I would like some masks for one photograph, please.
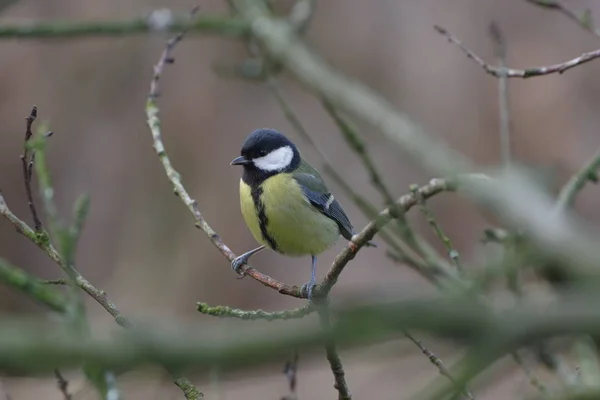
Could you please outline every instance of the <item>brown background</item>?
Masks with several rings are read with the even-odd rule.
[[[91,281],[105,290],[125,315],[138,318],[204,324],[218,323],[195,312],[195,301],[245,308],[276,310],[302,305],[301,301],[283,297],[248,279],[236,280],[226,260],[194,226],[187,211],[172,192],[152,148],[150,135],[145,123],[144,105],[153,66],[163,47],[164,37],[140,37],[78,40],[0,40],[0,187],[12,209],[29,222],[19,163],[25,117],[33,103],[56,134],[50,142],[49,155],[60,210],[67,214],[78,193],[89,192],[93,202],[77,256],[78,268]],[[523,0],[373,0],[321,0],[307,38],[334,66],[370,85],[422,123],[428,132],[485,166],[499,162],[497,83],[431,28],[435,23],[446,27],[486,60],[494,60],[487,28],[493,19],[506,35],[509,65],[518,68],[561,62],[598,47],[600,41],[563,16],[531,6]],[[265,86],[220,78],[212,71],[215,65],[231,65],[244,59],[245,47],[235,40],[191,35],[175,50],[177,62],[166,70],[160,101],[166,147],[190,192],[198,201],[207,219],[233,250],[239,253],[256,245],[240,218],[237,189],[240,170],[229,166],[246,135],[256,127],[270,126],[286,132],[315,166],[321,165],[317,154],[293,131]],[[559,185],[598,148],[600,62],[593,62],[561,75],[509,82],[514,139],[514,157],[523,162],[554,168]],[[357,399],[405,399],[438,373],[413,345],[402,341],[342,354],[349,383]],[[20,23],[56,19],[98,19],[135,17],[165,6],[183,13],[198,1],[23,0],[5,11],[0,22]],[[289,79],[284,79],[285,94],[320,147],[356,189],[381,204],[357,158],[351,154],[320,104]],[[357,291],[382,290],[409,295],[433,290],[419,276],[387,259],[384,250],[363,250],[344,273],[334,292],[336,302]],[[287,393],[281,362],[250,372],[202,374],[192,377],[211,399],[276,399]],[[487,220],[454,195],[441,195],[432,202],[434,210],[466,262],[475,264],[485,253],[478,241]],[[406,191],[410,184],[431,178],[368,126],[362,132],[396,196]],[[59,269],[4,221],[0,219],[0,256],[44,278],[60,277]],[[301,399],[334,398],[331,375],[323,356],[301,358],[299,393]],[[129,373],[121,382],[128,399],[181,398],[180,392],[164,376]],[[259,270],[290,283],[300,284],[309,277],[309,258],[291,259],[267,252],[252,259]],[[475,390],[479,399],[518,398],[529,390],[525,375],[510,366]],[[3,379],[2,384],[14,399],[61,398],[52,379]],[[0,287],[0,314],[38,313],[44,310],[11,289]],[[587,219],[597,219],[598,188],[589,187],[577,202],[578,209]],[[89,300],[89,312],[96,327],[112,327],[112,320],[99,306]],[[357,228],[367,222],[357,209],[331,184]],[[424,340],[449,363],[457,354],[447,344]],[[201,13],[225,13],[224,1],[201,0]],[[319,272],[321,277],[342,243],[320,257]],[[412,213],[418,228],[439,247],[420,215]],[[597,1],[572,1],[573,5],[600,13]],[[75,390],[82,384],[79,374],[68,374]]]

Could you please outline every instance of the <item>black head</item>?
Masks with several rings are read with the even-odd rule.
[[[273,129],[262,128],[254,131],[246,138],[241,151],[241,156],[235,159],[230,163],[233,165],[242,165],[244,168],[243,180],[248,184],[256,184],[260,183],[269,177],[282,172],[290,172],[296,169],[300,163],[301,158],[296,146],[289,139],[279,132]]]

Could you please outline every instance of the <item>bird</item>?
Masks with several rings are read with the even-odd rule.
[[[311,273],[309,281],[301,286],[301,292],[311,300],[316,283],[317,256],[335,244],[340,235],[350,242],[355,232],[349,218],[340,204],[329,190],[318,171],[302,158],[296,145],[283,134],[275,129],[263,128],[254,130],[245,140],[239,156],[232,160],[230,164],[244,167],[239,186],[241,210],[244,220],[253,236],[260,246],[233,259],[231,265],[234,271],[239,274],[241,267],[247,263],[250,257],[266,248],[290,257],[311,256]]]

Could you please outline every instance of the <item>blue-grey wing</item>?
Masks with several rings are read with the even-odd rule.
[[[305,196],[311,204],[320,212],[337,223],[341,234],[346,239],[350,241],[354,233],[353,227],[342,207],[332,194],[327,191],[325,186],[319,179],[308,174],[298,173],[293,175],[301,187]]]

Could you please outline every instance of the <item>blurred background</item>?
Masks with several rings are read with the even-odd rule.
[[[143,110],[153,67],[167,38],[158,35],[117,38],[91,38],[79,40],[0,40],[0,188],[13,211],[30,223],[20,167],[25,118],[34,103],[39,107],[39,121],[46,121],[55,134],[49,142],[48,155],[60,211],[66,216],[79,193],[90,193],[91,209],[76,257],[81,273],[106,292],[124,314],[140,320],[156,319],[177,322],[233,326],[196,313],[196,301],[247,309],[260,308],[271,311],[300,306],[304,302],[280,295],[249,279],[237,280],[226,260],[195,227],[184,205],[175,197],[152,148]],[[372,0],[320,0],[306,39],[336,67],[368,84],[418,121],[430,133],[483,166],[499,163],[497,82],[432,29],[434,24],[444,26],[489,63],[496,64],[488,30],[494,20],[506,37],[509,67],[522,68],[561,62],[599,47],[600,40],[561,14],[535,7],[522,0]],[[304,157],[318,168],[323,164],[317,153],[293,130],[265,85],[217,77],[214,66],[233,66],[247,57],[245,46],[237,40],[191,34],[175,50],[176,63],[165,71],[159,102],[167,151],[210,224],[237,254],[256,246],[239,212],[238,181],[242,170],[228,166],[253,128],[269,127],[281,130],[299,145]],[[598,104],[600,100],[600,62],[591,62],[561,75],[509,82],[515,160],[553,170],[553,188],[557,188],[600,147]],[[404,340],[341,354],[355,399],[400,399],[414,393],[439,373],[415,346]],[[223,0],[177,1],[137,0],[20,0],[3,11],[0,22],[13,24],[60,19],[94,20],[138,18],[164,6],[183,13],[199,3],[201,13],[224,13],[228,11]],[[357,157],[352,154],[320,103],[284,74],[281,89],[320,148],[356,190],[382,205]],[[365,250],[347,267],[334,291],[332,302],[379,291],[407,295],[435,290],[411,270],[386,258],[384,246]],[[288,393],[282,362],[248,372],[199,374],[190,377],[210,399],[276,399]],[[479,240],[490,221],[459,196],[444,193],[430,201],[433,210],[466,263],[471,266],[482,260],[486,251]],[[413,161],[367,126],[360,129],[396,197],[406,192],[411,183],[426,183],[429,178]],[[60,278],[60,269],[4,220],[0,220],[0,256],[45,279]],[[334,398],[333,379],[323,352],[299,357],[298,393],[300,400]],[[162,372],[127,373],[119,383],[129,399],[175,399],[183,396]],[[253,265],[263,272],[288,283],[301,284],[310,277],[309,258],[289,259],[269,251],[253,257]],[[507,367],[474,390],[479,399],[521,398],[530,388],[526,376],[508,361]],[[12,399],[62,399],[53,378],[2,378],[0,382]],[[11,289],[0,286],[0,314],[41,313],[45,310]],[[577,209],[586,219],[598,220],[599,191],[592,185],[577,199]],[[88,299],[89,315],[96,329],[113,329],[114,322],[102,308]],[[368,221],[325,175],[356,227],[361,227]],[[449,345],[422,338],[448,364],[460,353]],[[422,216],[414,209],[409,217],[420,232],[442,251]],[[572,0],[569,4],[600,16],[600,3],[592,0]],[[343,242],[319,258],[319,276],[323,276]],[[74,392],[84,385],[80,374],[67,374]],[[94,398],[89,390],[77,398]]]

